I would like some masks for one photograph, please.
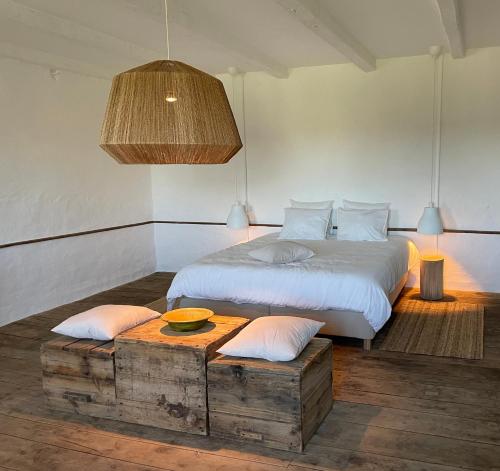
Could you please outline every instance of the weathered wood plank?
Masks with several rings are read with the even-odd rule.
[[[133,401],[118,399],[117,415],[118,419],[123,421],[141,425],[146,425],[168,430],[172,430],[194,434],[208,435],[208,413],[205,403],[196,407],[181,401],[175,402],[167,396],[164,396],[156,403]]]
[[[500,424],[500,409],[497,407],[489,407],[475,404],[473,405],[454,402],[438,401],[431,399],[424,399],[400,396],[381,393],[374,393],[343,387],[337,389],[334,396],[336,400],[347,402],[351,402],[411,411],[422,412],[433,414],[434,420],[439,420],[438,416],[442,415],[456,417],[468,418],[488,421],[493,420]]]
[[[69,344],[63,347],[63,350],[73,353],[81,355],[89,355],[94,348],[100,347],[106,343],[107,341],[87,339],[78,339],[77,341]]]
[[[115,384],[113,380],[105,379],[81,377],[70,376],[43,372],[43,385],[44,391],[52,397],[55,396],[68,399],[67,401],[88,402],[110,405],[116,403]]]
[[[415,460],[411,460],[381,455],[373,453],[360,452],[336,448],[332,446],[327,447],[323,446],[319,446],[310,442],[306,448],[306,453],[295,458],[287,469],[287,471],[303,471],[311,469],[334,471],[463,471],[463,468],[437,464]]]
[[[336,401],[331,413],[323,426],[323,433],[336,427],[336,421],[349,422],[364,425],[368,425],[438,436],[453,438],[481,443],[488,443],[494,445],[500,445],[500,423],[493,421],[444,416],[440,416],[438,421],[434,414],[388,408],[377,406]]]
[[[7,468],[23,471],[34,471],[49,470],[58,471],[91,469],[94,471],[109,471],[111,468],[115,471],[151,471],[157,468],[142,465],[132,464],[128,462],[115,460],[95,454],[79,451],[78,452],[55,446],[5,435],[2,435],[2,440],[0,440],[0,462]]]
[[[336,388],[346,388],[350,390],[356,389],[361,391],[424,399],[432,399],[437,401],[454,402],[473,405],[481,405],[489,407],[496,407],[498,404],[500,392],[480,390],[473,388],[469,389],[465,386],[461,388],[432,384],[422,384],[417,381],[396,381],[355,376],[348,373],[336,373],[334,383]]]
[[[315,436],[311,439],[311,443],[327,448],[332,447],[364,452],[410,460],[421,461],[444,465],[469,468],[481,471],[491,471],[498,468],[500,460],[500,447],[493,445],[419,433],[410,432],[375,426],[358,424],[337,420],[334,425],[324,423]]]
[[[175,447],[168,444],[146,440],[132,440],[128,437],[121,435],[104,433],[62,426],[57,426],[26,420],[4,416],[0,417],[0,421],[8,427],[10,436],[26,440],[32,440],[60,448],[60,452],[64,455],[65,450],[87,453],[137,465],[150,466],[164,470],[185,470],[187,466],[192,471],[205,471],[209,469],[213,469],[229,471],[242,469],[249,471],[277,471],[285,469],[289,461],[258,462],[256,456],[254,461],[250,460],[244,461],[236,457],[223,456],[201,450],[195,450],[184,447]],[[250,454],[246,458],[252,458]]]
[[[292,451],[303,449],[302,436],[297,423],[283,422],[272,420],[239,415],[235,415],[222,412],[210,412],[210,430],[211,436],[232,440],[239,439],[247,442],[272,448]]]
[[[175,348],[169,347],[168,345],[161,347],[149,344],[125,343],[118,341],[115,344],[115,363],[117,374],[117,387],[121,389],[121,382],[127,378],[138,375],[160,379],[171,380],[181,378],[185,381],[196,381],[205,375],[200,375],[200,370],[205,371],[205,358],[203,353],[195,350],[185,350],[181,352]]]
[[[58,352],[54,351],[49,354],[42,352],[41,357],[42,370],[48,373],[70,376],[95,378],[102,379],[114,380],[115,376],[113,361],[108,360],[91,356],[76,355],[62,350]],[[39,368],[37,372],[39,375]]]

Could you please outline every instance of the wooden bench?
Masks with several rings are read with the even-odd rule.
[[[272,362],[256,359],[225,356],[220,356],[208,362],[208,399],[210,422],[210,434],[214,436],[258,443],[267,447],[295,451],[302,451],[332,407],[332,340],[321,338],[314,338],[297,359],[289,362]]]

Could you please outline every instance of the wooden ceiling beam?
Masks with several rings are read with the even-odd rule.
[[[465,50],[462,27],[458,2],[457,0],[435,0],[435,2],[440,19],[448,44],[450,53],[453,58],[461,58],[465,57]]]
[[[110,79],[114,76],[115,72],[102,66],[92,64],[31,48],[22,47],[17,45],[6,42],[0,42],[0,57],[14,59],[48,68],[49,69],[56,69],[76,73],[87,76],[105,79]]]
[[[177,12],[175,9],[176,4],[169,5],[169,10],[172,9],[173,14],[169,16],[172,22],[193,33],[202,37],[206,40],[223,48],[247,62],[249,62],[262,71],[264,71],[277,78],[286,78],[290,75],[287,67],[252,45],[241,40],[241,38],[228,32],[227,28],[222,24],[210,10],[204,8],[204,3],[198,2],[193,4],[196,8],[196,12],[190,13],[185,11],[189,5],[184,5],[184,11]]]
[[[7,19],[44,32],[56,35],[65,39],[75,41],[99,50],[104,50],[128,59],[133,58],[145,62],[153,60],[163,55],[160,51],[144,48],[136,44],[131,43],[115,37],[109,34],[94,30],[71,20],[60,17],[46,12],[40,11],[12,0],[0,0],[0,18]]]
[[[369,72],[376,69],[376,59],[352,34],[336,21],[330,13],[316,0],[276,0],[290,15],[326,42],[365,72]]]

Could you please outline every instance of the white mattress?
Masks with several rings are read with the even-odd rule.
[[[418,260],[418,251],[412,241],[402,236],[391,236],[387,242],[365,242],[339,241],[334,238],[320,241],[296,241],[313,249],[316,255],[308,260],[283,265],[267,264],[256,260],[247,255],[250,250],[266,245],[278,237],[273,233],[229,248],[205,257],[179,271],[175,277],[167,294],[169,305],[177,298],[182,297],[230,301],[236,303],[246,303],[293,307],[301,309],[319,310],[338,309],[362,312],[374,330],[378,331],[390,317],[392,307],[387,297],[401,278]]]

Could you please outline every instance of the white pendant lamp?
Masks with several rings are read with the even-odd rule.
[[[443,226],[439,211],[439,208],[435,207],[431,204],[430,206],[424,208],[424,211],[418,223],[417,228],[418,233],[430,235],[438,235],[443,233]]]
[[[248,217],[245,208],[242,204],[238,202],[232,205],[228,218],[227,217],[226,227],[230,229],[244,229],[248,228],[249,224]]]

